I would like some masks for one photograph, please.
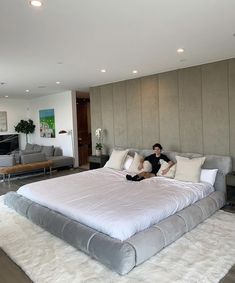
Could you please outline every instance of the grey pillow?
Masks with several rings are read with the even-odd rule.
[[[54,150],[54,146],[42,146],[41,154],[42,153],[43,153],[48,157],[53,156]]]
[[[55,147],[54,150],[54,156],[62,156],[63,154],[62,149],[58,147]]]
[[[34,146],[33,144],[27,143],[25,147],[25,150],[28,151],[32,151]]]
[[[39,144],[34,144],[33,147],[33,151],[36,152],[40,152],[42,150],[42,146],[38,145]]]

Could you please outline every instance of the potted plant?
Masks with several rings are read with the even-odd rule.
[[[97,128],[99,129],[96,129],[95,133],[97,140],[95,148],[96,150],[96,154],[97,156],[101,156],[102,154],[102,146],[103,148],[102,144],[101,139],[102,141],[102,132],[101,128]]]
[[[26,134],[26,143],[28,143],[28,134],[33,133],[35,129],[35,125],[34,125],[32,120],[30,118],[27,122],[27,120],[21,120],[15,127],[15,131],[19,133],[23,133]]]

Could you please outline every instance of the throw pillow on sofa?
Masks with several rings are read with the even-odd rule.
[[[62,156],[63,154],[63,152],[61,148],[57,147],[55,147],[54,150],[54,154],[52,155],[57,156]]]
[[[28,151],[33,151],[33,149],[34,145],[29,143],[27,143],[25,147],[25,150]]]
[[[40,152],[42,150],[42,146],[37,144],[34,144],[33,147],[33,151],[38,152]]]
[[[33,144],[27,143],[25,149],[26,150],[20,150],[19,153],[20,156],[23,155],[36,153],[40,153],[42,149],[42,147],[41,146],[37,144]]]
[[[42,146],[41,154],[42,153],[44,153],[46,156],[47,157],[53,156],[54,150],[54,146]]]

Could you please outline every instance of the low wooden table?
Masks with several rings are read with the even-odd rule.
[[[29,171],[32,171],[40,169],[44,169],[44,174],[46,173],[46,169],[49,169],[50,171],[50,176],[51,174],[51,170],[53,163],[53,161],[49,160],[47,161],[37,162],[33,163],[23,164],[18,164],[13,166],[5,167],[0,167],[0,173],[3,177],[3,181],[7,180],[6,179],[6,175],[8,177],[8,181],[10,181],[11,175],[11,174],[20,173],[25,173]]]

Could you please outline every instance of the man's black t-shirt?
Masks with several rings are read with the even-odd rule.
[[[160,159],[162,159],[167,162],[171,161],[170,160],[166,155],[162,154],[161,153],[159,157],[156,156],[156,154],[152,154],[148,156],[143,160],[150,162],[152,166],[152,170],[151,173],[154,173],[156,176],[156,174],[159,170],[161,166],[160,161]]]

